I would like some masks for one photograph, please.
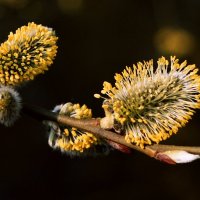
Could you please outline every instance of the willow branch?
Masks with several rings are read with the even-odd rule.
[[[171,164],[175,164],[169,157],[163,154],[162,153],[162,152],[178,150],[185,151],[194,154],[200,155],[200,147],[183,146],[165,145],[155,145],[147,146],[143,149],[135,145],[126,142],[123,136],[119,135],[114,132],[102,129],[99,125],[99,119],[77,119],[55,113],[40,107],[27,104],[24,104],[23,109],[24,113],[33,117],[40,120],[47,120],[54,121],[60,124],[78,128],[88,132],[90,132],[98,136],[103,138],[125,146],[140,152],[149,156],[157,159]]]

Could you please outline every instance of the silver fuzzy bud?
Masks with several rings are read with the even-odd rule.
[[[0,86],[0,123],[6,126],[11,126],[16,121],[20,114],[21,107],[21,98],[18,93],[18,92],[13,89],[13,88],[6,86]]]

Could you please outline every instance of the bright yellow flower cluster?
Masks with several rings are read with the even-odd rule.
[[[56,43],[57,39],[53,30],[47,27],[33,23],[28,23],[28,26],[23,26],[17,30],[14,35],[12,31],[8,37],[8,40],[1,44],[0,49],[0,83],[4,85],[16,85],[22,82],[32,80],[37,75],[42,73],[46,70],[48,70],[48,66],[52,64],[57,51],[57,47]]]
[[[177,133],[178,129],[186,124],[193,114],[195,109],[200,108],[200,77],[197,73],[198,69],[193,65],[187,65],[186,61],[180,64],[178,60],[174,57],[171,57],[171,63],[162,56],[157,63],[158,64],[157,69],[153,69],[153,61],[141,63],[141,61],[132,67],[134,68],[128,67],[120,74],[115,74],[115,88],[109,82],[104,82],[102,93],[108,95],[108,97],[104,102],[103,107],[106,113],[112,115],[114,118],[114,122],[113,127],[119,127],[120,132],[125,133],[125,141],[138,145],[143,148],[145,144],[151,145],[153,141],[157,143],[170,137],[173,133]],[[95,94],[97,98],[101,95]]]
[[[90,145],[96,144],[97,140],[97,138],[93,135],[90,133],[85,132],[84,134],[79,134],[79,131],[78,131],[75,129],[71,131],[71,133],[73,137],[73,139],[69,140],[66,139],[66,137],[62,137],[57,140],[57,145],[61,150],[66,151],[77,151],[81,153],[85,150],[90,148],[92,146]]]
[[[50,130],[49,141],[50,146],[54,147],[52,148],[57,148],[69,154],[74,154],[87,152],[90,148],[94,148],[92,147],[100,144],[100,140],[97,139],[93,134],[86,132],[83,131],[73,127],[65,126],[58,126],[55,128],[52,127]],[[58,112],[58,113],[78,119],[88,119],[92,117],[92,113],[91,109],[88,109],[86,105],[80,106],[80,104],[79,104],[65,103],[67,104],[57,106],[55,107],[54,112]]]

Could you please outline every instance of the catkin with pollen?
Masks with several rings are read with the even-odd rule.
[[[178,129],[184,126],[192,116],[197,108],[200,109],[200,77],[197,73],[198,70],[195,65],[187,65],[186,61],[180,64],[178,59],[172,56],[170,62],[163,57],[161,57],[156,64],[158,64],[156,69],[154,69],[152,60],[142,63],[140,62],[132,67],[128,67],[120,74],[116,74],[115,77],[116,82],[114,88],[109,82],[104,82],[103,86],[102,94],[106,94],[108,96],[103,103],[103,107],[107,117],[108,115],[110,120],[112,115],[113,119],[113,127],[118,132],[125,135],[125,140],[130,143],[134,143],[142,148],[146,145],[150,145],[155,142],[157,143],[168,138],[173,134],[177,133]],[[95,93],[95,97],[99,98],[101,96]]]
[[[54,31],[50,28],[40,25],[33,23],[28,23],[28,26],[23,26],[17,30],[14,34],[11,32],[8,37],[8,38],[5,42],[1,44],[0,49],[0,84],[7,85],[16,85],[26,81],[32,80],[37,75],[42,73],[46,70],[48,70],[48,66],[52,64],[57,51],[57,46],[56,44],[57,38]]]
[[[107,144],[107,143],[93,135],[92,133],[86,132],[76,128],[68,126],[58,125],[57,123],[49,121],[45,121],[47,122],[45,123],[48,128],[49,138],[49,144],[52,148],[61,150],[63,152],[69,155],[70,156],[94,156],[104,154],[104,155],[109,153],[110,148]],[[55,107],[53,111],[54,112],[78,119],[88,119],[92,118],[92,111],[86,105],[80,106],[79,104],[65,103],[67,104],[62,104]]]

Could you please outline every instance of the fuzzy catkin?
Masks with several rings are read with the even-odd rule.
[[[70,156],[94,156],[104,154],[104,155],[109,153],[110,149],[111,149],[106,142],[95,136],[91,133],[89,133],[73,127],[60,125],[55,122],[48,121],[44,122],[48,129],[49,137],[48,144],[54,149],[59,149],[60,151],[65,153]],[[89,119],[92,117],[92,113],[91,109],[88,109],[86,105],[80,106],[79,104],[65,103],[67,104],[62,104],[54,107],[53,113],[54,112],[61,114],[78,119]]]
[[[168,138],[173,134],[177,133],[178,129],[184,126],[192,116],[194,114],[195,110],[200,108],[200,77],[197,73],[198,70],[195,65],[187,65],[186,61],[179,64],[179,60],[172,56],[170,62],[163,57],[161,57],[157,63],[157,68],[155,69],[152,61],[142,63],[140,62],[132,67],[128,67],[120,74],[116,74],[115,77],[116,82],[114,88],[109,82],[104,82],[104,87],[101,92],[108,96],[103,103],[103,107],[107,116],[111,119],[113,116],[113,127],[118,132],[125,136],[125,140],[130,143],[134,143],[143,148],[146,144],[150,145],[155,142],[157,143]],[[101,96],[95,93],[95,97],[99,98]]]
[[[57,52],[57,47],[56,42],[58,38],[55,36],[55,32],[50,28],[40,25],[33,23],[28,23],[28,26],[22,26],[21,28],[17,29],[15,33],[10,33],[8,37],[7,41],[1,44],[0,49],[0,83],[4,85],[17,85],[21,83],[26,81],[33,80],[35,76],[39,74],[44,73],[53,62],[55,56]]]
[[[18,92],[13,89],[13,88],[6,86],[0,86],[0,123],[6,126],[10,126],[14,124],[15,121],[19,118],[21,109],[22,108],[21,103],[21,98],[18,93]]]

